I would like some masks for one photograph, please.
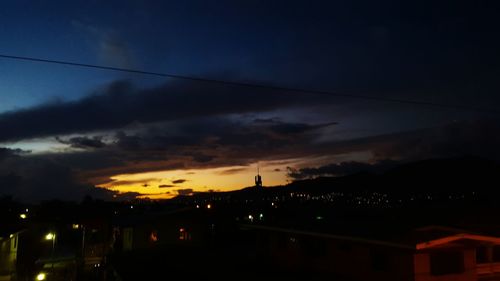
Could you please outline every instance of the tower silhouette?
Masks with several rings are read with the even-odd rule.
[[[255,186],[258,187],[262,187],[262,177],[260,176],[259,165],[257,162],[257,175],[255,177]]]

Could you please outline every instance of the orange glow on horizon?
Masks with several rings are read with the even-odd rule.
[[[98,186],[121,193],[132,192],[142,194],[137,197],[144,199],[148,198],[153,200],[160,199],[169,199],[179,195],[190,195],[195,192],[228,191],[236,190],[255,185],[254,178],[256,174],[256,167],[252,166],[230,166],[221,168],[199,169],[175,170],[116,175],[110,178],[109,182]],[[260,174],[262,175],[264,186],[273,186],[286,184],[286,168],[271,163],[265,164],[261,163],[261,169]]]

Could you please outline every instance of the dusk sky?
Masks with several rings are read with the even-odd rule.
[[[329,167],[318,174],[335,176],[357,171],[357,167],[377,167],[387,163],[469,155],[500,160],[500,104],[500,22],[498,1],[374,1],[105,1],[19,1],[3,2],[0,11],[0,54],[58,60],[228,81],[442,104],[451,107],[431,106],[322,95],[158,77],[129,73],[0,58],[0,194],[10,194],[22,200],[35,201],[53,198],[79,200],[86,194],[99,198],[165,198],[202,191],[238,189],[252,185],[258,162],[265,186],[285,184],[289,179],[286,168]],[[457,109],[452,106],[475,108],[480,110]]]

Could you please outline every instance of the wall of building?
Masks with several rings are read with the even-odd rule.
[[[427,252],[419,253],[415,254],[414,263],[415,277],[415,281],[477,281],[476,270],[475,249],[462,249],[463,253],[464,260],[464,264],[463,272],[461,273],[452,274],[436,275],[431,272],[431,256],[432,252]],[[436,249],[433,251],[441,251],[444,249]]]
[[[413,255],[411,251],[407,250],[375,245],[308,236],[289,235],[285,233],[268,233],[268,239],[261,237],[261,243],[266,240],[270,260],[290,270],[311,271],[327,274],[331,274],[335,276],[344,277],[348,280],[363,280],[384,281],[395,280],[400,281],[413,280]]]
[[[203,221],[187,220],[180,218],[166,218],[164,219],[150,222],[121,228],[121,234],[123,242],[123,250],[145,249],[163,244],[205,244],[210,243],[212,239],[215,239],[215,224],[211,224]]]
[[[17,254],[19,234],[12,234],[14,236],[0,240],[0,276],[9,276],[15,273],[16,269],[17,259]]]

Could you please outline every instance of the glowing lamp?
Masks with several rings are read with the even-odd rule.
[[[55,239],[55,234],[53,233],[48,233],[47,235],[46,233],[45,240],[51,240]]]

